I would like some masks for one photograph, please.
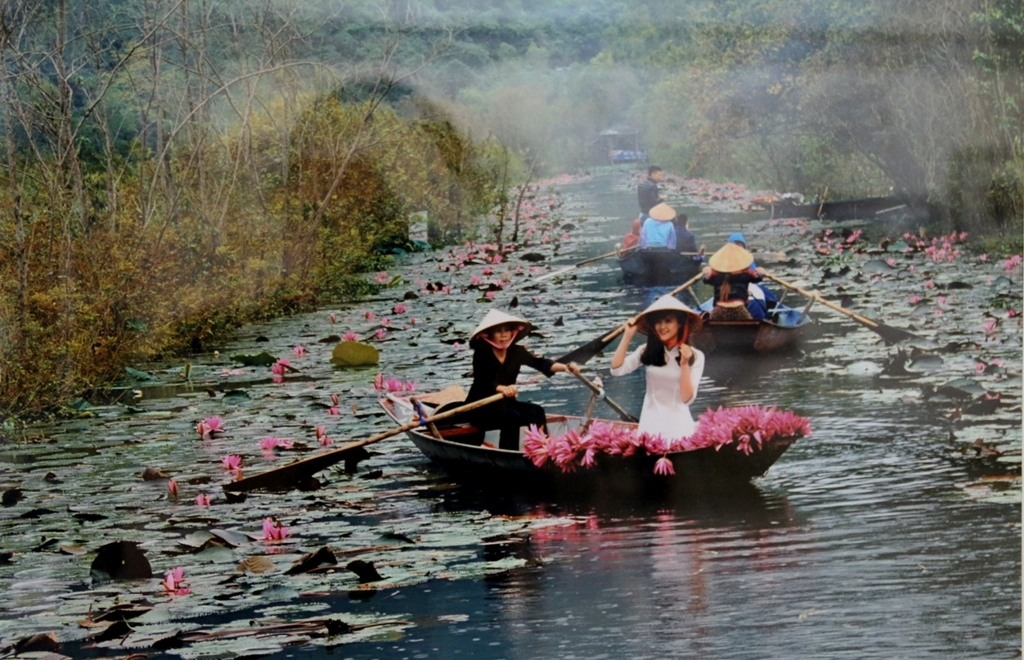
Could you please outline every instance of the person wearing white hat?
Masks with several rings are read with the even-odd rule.
[[[765,318],[767,307],[758,300],[750,301],[750,284],[762,282],[764,270],[754,267],[754,256],[738,243],[730,242],[725,245],[709,258],[708,264],[703,270],[705,283],[714,287],[714,306],[710,313],[711,320],[759,320]]]
[[[611,362],[611,375],[620,376],[633,372],[642,364],[646,366],[646,391],[637,431],[654,436],[659,435],[668,442],[692,435],[697,428],[688,406],[695,400],[705,361],[704,354],[686,343],[701,327],[701,318],[697,313],[671,295],[666,295],[659,298],[627,325]],[[629,344],[637,332],[647,336],[647,343],[627,354]]]
[[[473,349],[473,381],[465,403],[481,400],[496,393],[504,394],[506,398],[473,411],[465,417],[475,426],[483,430],[501,429],[499,444],[500,449],[519,450],[519,428],[533,424],[545,430],[546,416],[543,408],[539,405],[517,400],[518,391],[515,384],[522,366],[528,366],[548,376],[562,372],[579,373],[579,368],[574,362],[566,365],[535,355],[517,343],[534,329],[528,321],[495,309],[491,309],[470,336],[470,345]]]

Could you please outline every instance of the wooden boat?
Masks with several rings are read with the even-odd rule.
[[[548,493],[579,494],[592,493],[655,494],[660,495],[748,487],[751,479],[764,475],[797,438],[782,438],[767,442],[747,455],[732,445],[717,449],[711,447],[667,454],[675,471],[674,475],[655,475],[654,466],[659,457],[639,453],[629,457],[597,455],[597,465],[567,473],[549,462],[539,469],[521,452],[479,445],[482,439],[496,445],[498,431],[484,432],[467,424],[440,428],[421,428],[405,432],[422,453],[458,481],[472,484],[487,490],[499,489],[515,492],[531,491]],[[399,424],[407,424],[412,418],[412,404],[405,398],[390,394],[380,402],[386,413]],[[578,416],[547,415],[549,434],[558,435],[582,426],[586,420]],[[602,421],[635,429],[635,423]],[[431,409],[425,406],[428,416]]]
[[[796,309],[779,304],[770,311],[768,317],[762,320],[713,321],[705,318],[702,328],[691,340],[692,345],[707,353],[715,352],[740,353],[782,353],[796,349],[803,336],[805,327],[811,320],[807,313],[807,309]],[[697,308],[700,312],[710,312],[714,301],[709,299]]]
[[[684,256],[671,249],[656,248],[644,250],[635,249],[619,255],[619,264],[622,271],[624,283],[643,287],[675,286],[687,281],[700,272],[702,262],[690,256]]]
[[[896,213],[905,213],[916,214],[926,210],[926,205],[922,200],[907,196],[888,196],[818,202],[800,204],[787,199],[764,199],[754,200],[750,206],[750,210],[771,210],[772,217],[801,218],[817,218],[825,220],[843,220],[881,218]]]

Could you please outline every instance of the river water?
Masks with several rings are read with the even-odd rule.
[[[374,375],[379,371],[429,391],[459,381],[468,386],[469,352],[460,344],[488,307],[482,286],[465,289],[471,273],[525,267],[494,299],[540,326],[529,347],[558,356],[636,313],[659,292],[623,287],[613,260],[582,267],[566,278],[530,288],[524,250],[501,265],[472,264],[448,272],[444,253],[410,255],[387,274],[404,280],[373,300],[247,328],[217,353],[195,356],[185,381],[182,364],[145,365],[153,380],[135,382],[113,402],[95,401],[85,417],[31,428],[0,446],[1,483],[23,495],[0,511],[7,562],[0,563],[0,644],[51,631],[72,657],[109,657],[133,647],[154,657],[513,658],[705,657],[710,658],[1013,658],[1021,649],[1020,335],[1020,274],[965,255],[941,265],[918,253],[893,267],[882,254],[826,260],[812,246],[823,225],[772,221],[721,203],[703,204],[668,185],[669,201],[689,213],[693,230],[712,251],[733,231],[744,230],[754,250],[787,250],[788,262],[763,266],[830,296],[856,298],[864,315],[916,331],[923,339],[898,352],[862,325],[815,307],[815,328],[797,356],[757,360],[711,355],[694,410],[755,403],[793,410],[811,420],[813,435],[796,443],[764,476],[739,493],[665,502],[529,500],[512,493],[482,493],[452,484],[400,436],[378,444],[355,476],[332,470],[315,493],[251,494],[243,503],[227,503],[218,486],[229,479],[221,457],[240,454],[248,475],[302,454],[258,449],[260,437],[286,437],[319,451],[312,428],[322,423],[337,443],[390,428],[375,404]],[[536,251],[547,256],[542,272],[609,251],[627,227],[636,203],[626,174],[612,173],[565,184],[561,226]],[[373,625],[336,637],[226,635],[155,652],[150,644],[177,633],[241,629],[319,617]],[[147,553],[155,579],[108,583],[90,578],[89,567],[99,545],[114,540],[135,540]],[[378,369],[340,370],[328,365],[333,335],[352,330],[364,337],[389,317]],[[547,380],[525,372],[521,396],[557,412],[580,413],[590,393],[564,374]],[[325,544],[342,556],[372,561],[384,580],[363,585],[348,571],[283,575],[298,557]],[[126,600],[152,606],[127,636],[97,643],[80,623],[89,614]],[[585,365],[587,376],[603,375],[609,396],[633,412],[642,406],[643,374],[610,380],[606,355]],[[296,371],[275,384],[267,367],[239,368],[229,356],[263,351],[290,358]],[[228,545],[196,547],[195,533],[219,528],[249,536]],[[167,596],[158,584],[165,571],[181,565],[191,594]],[[283,542],[263,541],[259,525],[266,516],[287,523],[293,534]],[[212,414],[225,419],[226,433],[201,441],[193,425]],[[164,480],[142,481],[143,467],[159,468],[179,482],[179,501],[170,500]],[[272,559],[276,568],[267,573],[240,572],[235,566],[253,555]],[[426,281],[452,286],[451,294],[423,292]],[[852,222],[874,235],[901,228]],[[856,268],[844,277],[821,276],[844,265]],[[200,491],[213,497],[209,508],[191,501]]]

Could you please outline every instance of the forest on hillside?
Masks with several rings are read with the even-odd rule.
[[[633,126],[650,160],[673,172],[834,198],[900,192],[928,198],[941,212],[935,220],[956,229],[1019,239],[1024,206],[1024,89],[1024,8],[1019,0],[869,0],[856,6],[832,0],[590,1],[281,2],[277,0],[10,0],[0,5],[0,249],[0,415],[36,410],[116,377],[131,358],[174,350],[194,350],[239,322],[311,307],[321,300],[359,294],[369,286],[359,273],[379,267],[389,250],[407,248],[409,214],[427,213],[437,242],[480,236],[478,218],[508,216],[516,187],[555,173],[596,167],[604,162],[596,137],[611,125]]]

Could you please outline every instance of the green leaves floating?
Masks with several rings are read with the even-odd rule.
[[[355,367],[376,365],[379,361],[379,352],[376,347],[361,342],[351,341],[345,341],[336,345],[332,352],[331,363],[338,366],[347,367]]]
[[[231,356],[231,360],[242,364],[245,366],[272,366],[277,362],[278,358],[265,351],[254,355],[239,354]]]

